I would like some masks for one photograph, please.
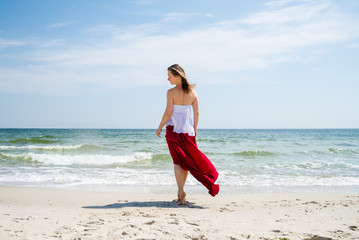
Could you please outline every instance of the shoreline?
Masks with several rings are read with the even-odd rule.
[[[225,195],[270,194],[331,194],[354,195],[359,195],[359,190],[358,186],[345,186],[340,185],[336,186],[239,186],[231,186],[225,185],[215,182],[220,185],[220,195]],[[0,184],[0,188],[24,188],[57,190],[70,191],[99,192],[100,193],[133,193],[140,192],[146,194],[168,194],[176,192],[177,186],[175,185],[152,185],[124,184],[115,184],[111,185],[107,184],[92,184],[70,185],[13,185],[9,184],[5,185]],[[201,195],[208,196],[208,190],[201,184],[192,185],[186,184],[185,191],[193,195]]]
[[[10,187],[0,186],[0,239],[273,239],[277,238],[300,239],[359,239],[359,195],[352,194],[290,193],[220,194],[214,198],[207,194],[188,194],[187,201],[190,203],[186,206],[179,206],[177,202],[173,202],[175,195],[175,189],[170,193],[113,192],[104,192],[22,187]],[[318,236],[323,238],[314,238]]]

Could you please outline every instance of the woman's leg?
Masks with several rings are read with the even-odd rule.
[[[174,164],[174,170],[177,184],[178,188],[178,197],[181,205],[186,204],[186,199],[185,201],[186,194],[184,191],[184,186],[188,175],[188,171],[183,169],[180,165]]]
[[[178,188],[178,190],[179,194],[183,192],[184,190],[184,184],[186,179],[185,176],[185,171],[180,165],[174,164],[174,171],[177,184]]]
[[[184,187],[186,180],[188,176],[188,170],[182,170],[184,171],[183,182],[183,187]]]

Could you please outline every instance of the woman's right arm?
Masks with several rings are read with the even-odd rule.
[[[160,124],[156,132],[156,134],[158,137],[162,137],[160,136],[163,126],[167,123],[171,116],[173,108],[173,98],[170,90],[168,90],[167,95],[167,104],[166,109],[164,113]]]

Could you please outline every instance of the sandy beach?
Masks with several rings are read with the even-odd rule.
[[[188,206],[180,206],[174,200],[172,194],[151,194],[108,192],[97,192],[15,187],[0,187],[0,239],[98,239],[233,239],[309,239],[313,240],[334,239],[359,239],[359,196],[340,194],[240,194],[235,195],[221,194],[214,198],[208,195],[196,194],[187,197]]]

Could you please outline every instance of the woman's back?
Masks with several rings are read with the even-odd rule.
[[[172,88],[174,89],[170,89],[169,91],[173,100],[173,104],[176,105],[192,105],[196,99],[197,97],[197,95],[194,89],[192,89],[188,92],[190,93],[186,93],[180,88]]]
[[[191,137],[196,135],[194,128],[192,114],[192,105],[195,105],[196,101],[196,92],[192,89],[186,94],[180,87],[176,87],[170,90],[170,95],[173,101],[173,105],[172,112],[171,116],[166,125],[170,125],[174,127],[173,131],[179,133],[188,133]]]

